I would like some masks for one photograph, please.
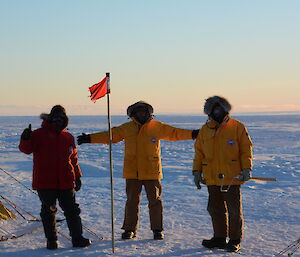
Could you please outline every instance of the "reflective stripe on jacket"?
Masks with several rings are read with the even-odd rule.
[[[125,146],[123,173],[123,178],[129,179],[150,180],[162,179],[162,167],[161,162],[160,141],[161,139],[171,141],[184,140],[188,140],[192,139],[192,130],[176,128],[159,121],[151,120],[142,126],[135,121],[128,122],[116,127],[112,128],[113,144],[124,140]],[[91,143],[109,143],[108,132],[106,131],[97,133],[91,134]]]
[[[231,185],[229,184],[238,185],[244,183],[233,178],[241,174],[242,169],[252,169],[252,142],[244,125],[237,120],[230,118],[228,121],[223,123],[220,127],[216,129],[216,122],[211,121],[203,125],[199,133],[195,143],[195,154],[193,166],[193,170],[202,171],[207,186],[208,185],[222,185],[222,180],[220,174],[224,175],[223,185]]]

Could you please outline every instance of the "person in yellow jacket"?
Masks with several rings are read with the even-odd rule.
[[[245,126],[239,121],[230,117],[229,113],[231,109],[231,105],[225,98],[218,96],[214,96],[207,99],[204,106],[204,113],[208,115],[208,121],[201,128],[195,143],[195,155],[193,163],[193,169],[194,181],[198,189],[201,189],[200,182],[207,185],[209,196],[207,209],[211,217],[214,234],[211,239],[202,241],[202,245],[207,248],[218,248],[225,249],[230,252],[239,252],[241,240],[243,235],[243,225],[244,221],[242,211],[242,199],[240,185],[251,178],[252,162],[252,142]],[[229,243],[225,239],[229,236]]]
[[[163,220],[162,189],[161,180],[163,176],[162,171],[160,144],[161,139],[170,141],[185,140],[190,140],[197,137],[199,130],[190,130],[173,127],[162,122],[153,119],[153,108],[150,104],[140,101],[127,108],[127,115],[133,120],[119,126],[112,128],[112,142],[117,143],[124,140],[125,144],[123,176],[126,180],[126,191],[127,199],[125,209],[125,214],[122,229],[125,230],[122,234],[122,239],[131,239],[135,237],[138,228],[139,208],[141,196],[142,186],[144,186],[149,204],[149,212],[151,228],[154,235],[154,239],[159,240],[164,239],[163,228]],[[103,143],[108,144],[109,140],[108,131],[91,134],[83,134],[78,137],[78,144],[87,143]]]

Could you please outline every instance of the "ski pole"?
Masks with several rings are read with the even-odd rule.
[[[249,180],[265,181],[271,181],[276,182],[277,180],[276,178],[270,177],[258,177],[254,176],[256,177],[251,177]],[[238,180],[242,180],[238,178],[240,178],[240,176],[237,176],[233,178]]]
[[[251,177],[250,180],[254,180],[265,181],[275,181],[273,182],[277,181],[277,179],[272,177]]]

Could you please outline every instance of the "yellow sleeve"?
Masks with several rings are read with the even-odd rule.
[[[159,138],[165,140],[171,141],[188,140],[192,140],[192,130],[178,128],[162,123],[161,124],[159,132]]]
[[[109,144],[109,135],[108,131],[104,131],[102,132],[101,132],[90,134],[91,139],[91,143],[96,143]],[[123,140],[125,136],[123,127],[122,126],[114,127],[112,129],[112,143],[117,143]]]
[[[201,129],[196,140],[194,146],[195,153],[193,161],[193,170],[202,171],[202,160],[204,159],[204,155],[202,151],[201,142]]]
[[[239,126],[240,132],[240,157],[241,165],[242,169],[251,169],[252,171],[252,157],[253,159],[252,152],[252,145],[253,145],[250,137],[246,128],[241,124],[240,128]]]

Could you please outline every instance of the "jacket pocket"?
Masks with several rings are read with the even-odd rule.
[[[241,165],[239,160],[233,159],[229,161],[228,164],[227,170],[228,174],[231,174],[233,176],[239,175],[241,172]]]
[[[202,160],[202,165],[201,163],[202,167],[202,172],[204,180],[205,178],[206,180],[209,175],[211,167],[211,163],[210,165],[208,160]]]
[[[149,165],[148,172],[153,173],[160,173],[161,167],[161,161],[159,156],[149,156],[148,159]]]

